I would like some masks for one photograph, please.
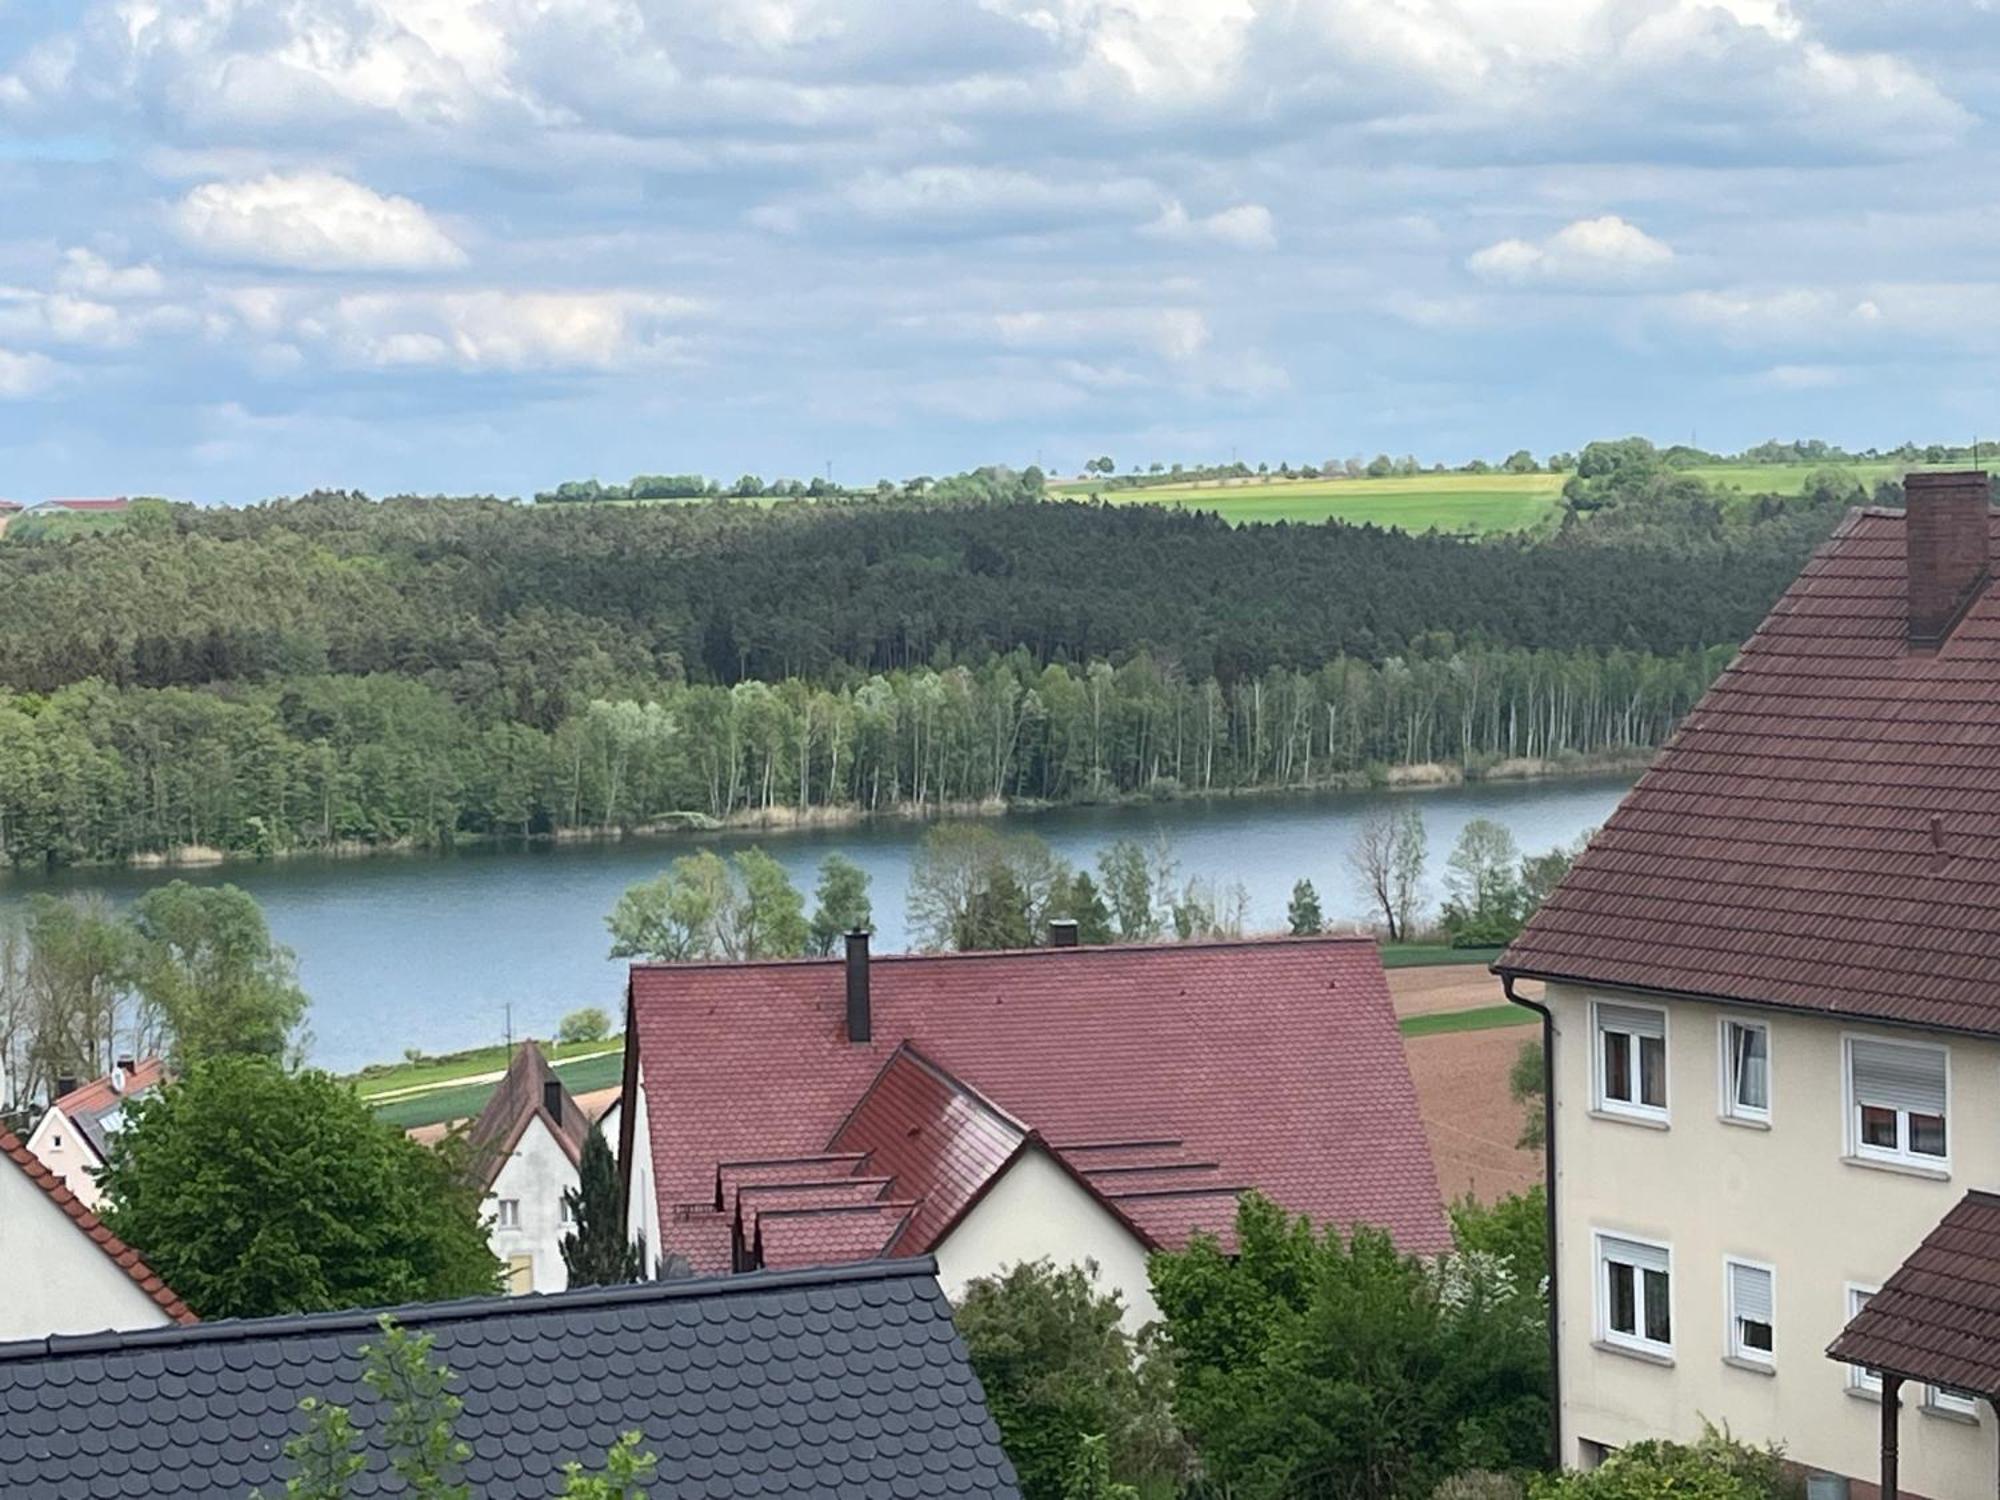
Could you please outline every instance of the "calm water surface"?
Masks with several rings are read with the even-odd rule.
[[[909,947],[905,909],[909,864],[925,828],[901,821],[809,832],[722,835],[354,859],[300,859],[181,872],[102,870],[0,876],[0,910],[36,891],[95,889],[122,903],[176,876],[203,884],[236,883],[260,900],[276,935],[297,952],[302,981],[313,998],[311,1059],[331,1069],[348,1070],[419,1047],[434,1052],[503,1039],[510,1011],[515,1035],[548,1035],[563,1014],[586,1003],[619,1014],[625,965],[608,959],[603,917],[625,888],[697,846],[728,852],[761,843],[809,894],[821,858],[838,851],[869,871],[880,952]],[[1429,835],[1429,898],[1435,904],[1445,856],[1467,820],[1486,816],[1510,827],[1524,852],[1538,852],[1603,822],[1629,783],[1627,777],[1457,787],[1420,792],[1353,792],[1058,810],[1010,819],[1008,827],[1035,831],[1074,864],[1087,865],[1114,838],[1168,836],[1185,875],[1245,885],[1253,929],[1280,928],[1293,881],[1311,878],[1329,917],[1364,914],[1366,906],[1344,856],[1360,818],[1383,798],[1412,799],[1423,811]]]

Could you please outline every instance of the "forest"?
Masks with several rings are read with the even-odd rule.
[[[604,505],[321,494],[232,511],[145,503],[118,532],[0,543],[0,856],[20,865],[116,859],[192,844],[259,856],[343,844],[440,845],[462,837],[549,834],[825,807],[870,811],[1000,799],[1071,800],[1326,784],[1407,763],[1571,759],[1658,745],[1852,498],[1833,485],[1769,504],[1722,506],[1629,453],[1601,464],[1555,537],[1475,543],[1346,525],[1230,527],[1205,514],[1038,499],[1004,469],[963,476],[947,492],[768,506],[730,501]]]

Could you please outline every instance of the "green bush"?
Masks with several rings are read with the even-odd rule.
[[[563,1043],[593,1042],[605,1039],[610,1031],[611,1023],[606,1011],[596,1007],[587,1007],[573,1012],[563,1018],[558,1029],[558,1040]]]
[[[1523,1500],[1524,1490],[1520,1480],[1510,1475],[1484,1470],[1470,1470],[1447,1479],[1433,1491],[1431,1500]]]
[[[1651,1440],[1617,1451],[1597,1470],[1536,1477],[1529,1490],[1530,1500],[1797,1500],[1802,1483],[1785,1472],[1782,1449],[1775,1445],[1753,1448],[1712,1427],[1693,1445]]]

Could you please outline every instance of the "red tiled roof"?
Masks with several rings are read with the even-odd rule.
[[[4,499],[0,499],[0,514],[11,514],[19,512],[25,508],[21,502]]]
[[[1181,1244],[1194,1227],[1227,1232],[1241,1184],[1323,1224],[1380,1224],[1412,1252],[1445,1249],[1449,1233],[1379,960],[1370,939],[1320,938],[970,954],[880,956],[871,961],[872,1042],[847,1042],[842,961],[634,966],[632,1031],[645,1079],[664,1250],[685,1255],[699,1272],[730,1269],[730,1217],[675,1212],[678,1204],[720,1202],[719,1164],[774,1157],[819,1157],[866,1111],[856,1107],[879,1081],[869,1110],[941,1121],[940,1109],[971,1117],[970,1089],[991,1113],[1056,1143],[1150,1143],[1180,1161],[1213,1165],[1203,1194],[1149,1192],[1123,1198],[1088,1174],[1074,1145],[1050,1150],[1156,1243]],[[990,1120],[969,1134],[955,1125],[897,1164],[951,1199],[993,1154]],[[887,1071],[906,1041],[921,1057]],[[776,1217],[761,1221],[767,1255]],[[877,1162],[866,1175],[896,1175]]]
[[[119,511],[128,508],[130,503],[126,497],[113,498],[60,498],[44,501],[37,509],[57,509],[82,512]]]
[[[1834,1359],[1986,1396],[2000,1396],[2000,1196],[1973,1190],[1946,1215],[1833,1342],[1827,1353]]]
[[[118,1238],[12,1133],[0,1127],[0,1153],[15,1163],[80,1229],[176,1323],[191,1324],[199,1320],[193,1312],[142,1259],[137,1252]]]
[[[915,1205],[905,1201],[889,1201],[831,1209],[776,1211],[760,1218],[755,1254],[756,1265],[768,1270],[792,1269],[880,1258],[901,1229]]]
[[[1813,558],[1495,968],[1533,976],[1784,1006],[1944,1028],[2000,1032],[2000,588],[1987,587],[1935,651],[1909,647],[1903,511],[1855,511]],[[2000,543],[2000,513],[1988,525]]]
[[[107,1146],[103,1120],[130,1100],[145,1094],[163,1082],[166,1074],[164,1061],[158,1057],[139,1060],[125,1076],[122,1090],[114,1086],[112,1076],[107,1074],[82,1085],[57,1099],[54,1104],[72,1122],[77,1134],[101,1161],[106,1160]]]
[[[899,1233],[895,1248],[906,1254],[926,1253],[1012,1159],[1029,1133],[1026,1128],[905,1044],[894,1053],[830,1142],[831,1149],[868,1151],[871,1169],[894,1177],[898,1195],[915,1200],[919,1206]]]

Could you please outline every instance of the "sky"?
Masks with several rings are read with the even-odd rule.
[[[617,0],[0,0],[0,496],[154,494],[232,504],[317,488],[524,495],[564,479],[688,471],[869,481],[1004,462],[1073,474],[1085,460],[1320,462],[1381,451],[1452,463],[1636,432],[1720,449],[1807,435],[1859,446],[2000,436],[2000,0]]]

